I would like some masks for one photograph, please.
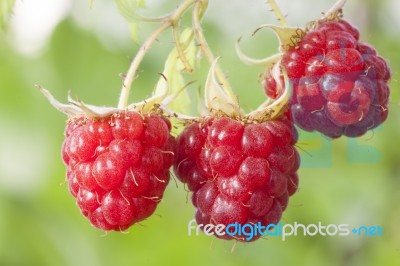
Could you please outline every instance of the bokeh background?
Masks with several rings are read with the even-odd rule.
[[[400,153],[398,139],[400,128],[399,70],[400,66],[400,2],[396,0],[350,0],[345,9],[345,17],[360,29],[362,40],[372,43],[384,58],[389,59],[392,69],[390,116],[384,125],[356,140],[343,138],[331,141],[316,133],[301,132],[298,147],[301,152],[300,190],[291,200],[283,218],[283,223],[346,223],[356,226],[381,225],[384,236],[312,237],[308,236],[288,237],[286,241],[273,237],[247,244],[222,241],[204,235],[188,237],[186,229],[194,211],[183,185],[171,181],[162,203],[151,218],[133,227],[126,233],[105,233],[91,227],[89,223],[79,212],[64,180],[65,168],[60,157],[60,151],[66,117],[52,108],[33,85],[37,83],[51,90],[58,99],[65,100],[68,91],[89,103],[100,105],[116,105],[122,82],[118,73],[124,73],[139,46],[131,40],[128,25],[120,15],[112,1],[95,0],[91,9],[88,1],[72,0],[17,0],[8,30],[0,33],[0,265],[206,265],[400,265]],[[242,64],[235,54],[234,41],[242,35],[241,48],[251,56],[262,57],[277,51],[277,42],[272,33],[265,29],[252,38],[251,32],[263,23],[277,23],[264,0],[242,1],[211,0],[204,22],[205,33],[216,55],[223,56],[220,61],[239,97],[242,105],[249,110],[261,103],[264,98],[258,78],[263,69]],[[171,32],[166,32],[143,61],[139,79],[135,81],[132,101],[149,95],[158,78],[169,50],[173,47]],[[317,18],[333,4],[334,0],[278,0],[291,25],[304,25],[307,21]],[[171,10],[180,1],[152,0],[143,12],[155,16]],[[203,86],[207,66],[205,62],[197,77],[187,76],[188,80],[198,79],[197,86]],[[142,41],[155,26],[146,24],[141,26],[139,36]]]

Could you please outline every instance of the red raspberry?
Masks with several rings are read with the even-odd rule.
[[[291,111],[294,123],[306,131],[312,131],[316,130],[332,138],[336,138],[345,135],[351,137],[356,137],[364,134],[367,130],[375,128],[386,120],[388,112],[388,106],[389,88],[387,83],[391,76],[389,67],[385,60],[377,54],[376,50],[368,44],[359,41],[359,31],[345,20],[320,22],[313,30],[307,32],[298,44],[285,52],[282,62],[293,85],[294,92],[291,104]],[[268,96],[275,99],[278,95],[276,84],[268,70],[264,84],[264,88]]]
[[[147,114],[142,117],[139,113],[132,111],[115,113],[106,117],[97,119],[82,117],[69,120],[65,132],[65,139],[62,150],[62,158],[67,167],[67,179],[71,193],[76,199],[77,204],[83,215],[89,219],[93,226],[103,230],[114,230],[121,231],[136,223],[149,217],[156,209],[158,202],[162,199],[164,191],[170,179],[169,168],[173,164],[174,156],[175,139],[170,135],[170,126],[165,118],[155,114]]]
[[[250,223],[255,224],[259,222],[264,225],[278,222],[283,212],[287,206],[288,198],[296,192],[298,184],[298,177],[296,173],[299,166],[299,155],[294,146],[297,141],[297,133],[293,126],[286,120],[269,121],[256,124],[246,124],[228,117],[209,118],[199,122],[195,122],[186,127],[177,139],[177,155],[174,170],[178,179],[187,184],[192,193],[192,202],[197,209],[195,217],[198,224],[222,224],[226,225],[237,222],[241,224]],[[241,241],[247,241],[241,235],[234,238]],[[220,238],[227,239],[233,239],[227,234]],[[257,235],[252,240],[258,239],[261,235]]]

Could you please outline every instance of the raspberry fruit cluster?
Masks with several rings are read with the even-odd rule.
[[[289,78],[293,85],[293,95],[291,105],[291,111],[294,123],[301,128],[307,131],[318,131],[332,138],[336,138],[342,136],[355,137],[363,135],[367,130],[375,128],[386,120],[388,113],[388,103],[389,91],[388,82],[391,76],[388,64],[371,45],[359,41],[359,31],[346,21],[341,19],[332,21],[318,22],[315,27],[304,35],[299,42],[284,53],[282,60],[282,65],[286,70]],[[264,83],[266,94],[275,99],[278,95],[275,81],[268,74]]]
[[[62,150],[62,158],[67,167],[67,179],[71,194],[76,198],[76,202],[83,215],[87,217],[93,226],[103,230],[113,230],[122,231],[134,224],[147,218],[154,212],[170,179],[169,170],[174,160],[174,152],[175,140],[170,134],[171,125],[167,119],[156,114],[147,114],[143,116],[133,110],[125,112],[120,112],[98,119],[82,117],[69,120],[65,130],[65,139]]]
[[[277,120],[260,123],[246,124],[228,117],[217,117],[195,122],[186,127],[177,139],[177,153],[174,168],[177,178],[188,185],[187,186],[192,193],[192,203],[197,208],[195,217],[198,224],[222,224],[227,225],[236,222],[240,224],[250,223],[255,224],[259,222],[264,225],[276,223],[280,220],[282,213],[287,207],[289,197],[297,191],[298,183],[297,170],[300,162],[299,155],[294,146],[297,140],[297,132],[287,120]],[[233,239],[229,235],[223,235],[224,239]],[[245,239],[234,237],[241,242]],[[261,236],[257,235],[253,240]]]
[[[359,41],[359,31],[342,18],[342,9],[346,1],[340,0],[319,20],[312,22],[307,29],[292,28],[283,23],[283,27],[265,24],[276,32],[281,45],[279,53],[261,60],[254,60],[239,53],[241,59],[249,63],[267,65],[263,89],[270,98],[249,113],[245,113],[205,39],[200,22],[209,1],[191,1],[187,0],[168,16],[158,19],[163,22],[145,41],[134,58],[124,79],[117,107],[92,106],[68,97],[68,104],[59,103],[46,89],[37,86],[55,108],[68,116],[61,156],[66,166],[69,189],[82,213],[94,227],[104,230],[122,231],[152,215],[162,198],[170,179],[169,169],[173,166],[176,177],[191,191],[196,223],[204,225],[232,225],[249,228],[248,224],[266,226],[279,223],[291,196],[298,191],[300,158],[295,146],[299,138],[294,124],[307,131],[318,131],[331,138],[360,136],[384,122],[388,115],[390,67],[371,45]],[[170,53],[165,63],[165,68],[150,98],[128,105],[131,86],[137,75],[139,64],[150,47],[167,28],[172,28],[176,47]],[[178,108],[187,104],[190,95],[178,97],[191,82],[184,86],[184,73],[191,73],[198,65],[198,50],[204,54],[211,66],[205,84],[203,109],[200,117],[190,117]],[[186,29],[180,34],[177,26],[185,12],[193,7],[192,28]],[[165,112],[184,123],[185,127],[176,139],[171,134],[171,122],[164,115]],[[250,240],[240,234],[220,234],[216,231],[214,236],[228,240],[233,239],[244,242],[256,240],[263,235],[255,235]],[[269,1],[280,21],[285,22],[273,1]],[[167,105],[174,103],[177,110],[171,111]]]

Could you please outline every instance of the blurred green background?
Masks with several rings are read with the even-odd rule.
[[[399,81],[400,58],[400,22],[395,12],[400,10],[399,1],[351,0],[345,10],[345,17],[359,27],[362,40],[372,43],[384,58],[389,59],[392,69],[390,116],[384,125],[356,140],[342,138],[332,142],[316,133],[305,133],[301,131],[298,146],[301,152],[300,189],[291,200],[283,218],[283,223],[346,223],[356,226],[381,225],[384,236],[312,237],[308,236],[288,237],[286,241],[273,237],[246,244],[223,241],[202,235],[188,237],[187,224],[194,217],[189,195],[182,185],[171,181],[163,200],[153,216],[139,225],[133,226],[128,233],[104,233],[93,228],[78,210],[64,180],[65,168],[60,157],[65,116],[53,109],[34,86],[35,82],[49,89],[60,100],[66,99],[68,90],[86,102],[98,105],[116,105],[122,80],[117,75],[126,71],[138,47],[129,37],[128,27],[111,1],[94,1],[93,9],[89,9],[89,1],[47,0],[18,1],[9,29],[0,36],[0,265],[266,265],[400,265],[400,154],[398,142],[400,131]],[[272,34],[266,30],[251,38],[251,32],[261,23],[277,23],[263,1],[211,1],[204,23],[205,32],[215,53],[222,56],[221,63],[245,108],[249,110],[261,103],[264,97],[257,78],[264,69],[243,65],[235,55],[234,42],[239,36],[243,36],[242,47],[248,54],[260,57],[276,52],[277,42]],[[163,68],[164,61],[173,44],[169,32],[162,36],[144,60],[139,79],[135,82],[132,100],[144,98],[150,94]],[[292,25],[302,25],[330,7],[334,1],[300,0],[296,1],[282,0],[278,1]],[[179,1],[151,1],[154,10],[148,8],[144,13],[154,15],[162,14],[174,7]],[[140,32],[141,41],[155,27],[144,24]],[[188,76],[188,80],[204,77],[207,70],[205,63],[196,78]],[[200,80],[196,86],[204,85],[204,80]]]

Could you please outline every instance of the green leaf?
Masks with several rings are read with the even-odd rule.
[[[115,0],[115,2],[121,15],[130,23],[129,27],[132,40],[136,43],[139,44],[139,22],[148,20],[146,18],[142,16],[137,13],[138,10],[145,7],[145,0]]]
[[[145,7],[145,0],[115,0],[116,6],[117,4],[118,9],[121,14],[128,22],[135,23],[143,19],[142,16],[141,16],[137,14],[137,10],[138,10]]]
[[[8,25],[8,23],[12,14],[13,6],[14,6],[15,0],[1,0],[0,3],[0,30],[6,30]]]

